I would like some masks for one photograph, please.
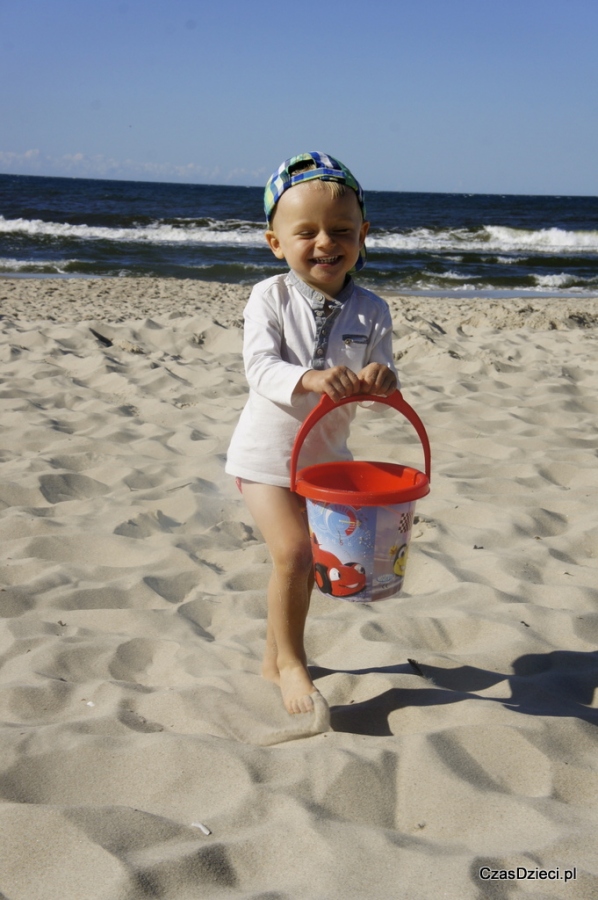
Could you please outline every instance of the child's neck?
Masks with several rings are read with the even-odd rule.
[[[292,270],[295,276],[312,290],[317,292],[325,298],[325,304],[327,308],[334,305],[339,294],[344,290],[351,279],[351,277],[348,273],[345,277],[343,284],[337,293],[334,295],[328,293],[323,289],[315,287],[302,280],[298,274]]]

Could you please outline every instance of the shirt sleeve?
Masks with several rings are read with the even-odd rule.
[[[391,314],[387,305],[385,303],[385,309],[383,313],[376,322],[375,335],[370,350],[368,362],[376,362],[385,365],[392,370],[397,377],[397,387],[401,387],[398,378],[398,373],[394,362],[392,340],[392,329],[393,327]]]
[[[280,314],[272,297],[263,293],[255,286],[244,312],[244,343],[243,354],[246,376],[250,387],[260,395],[276,403],[288,406],[295,405],[298,395],[293,396],[296,387],[305,372],[309,371],[309,367],[304,367],[290,363],[282,359],[281,353],[282,341],[282,325]]]

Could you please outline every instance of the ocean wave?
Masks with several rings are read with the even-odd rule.
[[[538,292],[553,294],[594,294],[598,288],[598,275],[587,277],[562,272],[542,275],[529,273],[513,278],[496,273],[487,278],[452,270],[439,273],[424,268],[408,274],[382,275],[370,271],[363,280],[372,289],[403,290],[429,293],[479,293],[498,291],[517,293]],[[0,257],[0,276],[61,277],[168,277],[195,278],[203,280],[252,284],[256,281],[274,274],[279,270],[274,266],[268,267],[233,261],[219,264],[193,263],[174,265],[168,270],[131,266],[123,267],[113,262],[100,264],[76,259],[50,259],[23,260]]]
[[[68,260],[23,260],[8,258],[0,258],[0,274],[22,273],[27,274],[58,274],[62,275],[67,273],[69,267],[72,263]]]
[[[502,226],[485,226],[484,229],[490,236],[491,241],[505,249],[528,250],[552,252],[583,252],[598,253],[598,231],[567,231],[556,227],[532,231]]]
[[[461,273],[450,270],[445,271],[442,275],[424,270],[419,277],[424,280],[429,279],[436,280],[440,279],[449,282],[458,282],[470,281],[471,279],[469,275],[465,273]]]
[[[277,266],[266,267],[232,260],[224,263],[173,263],[166,269],[162,266],[128,264],[124,267],[113,260],[103,261],[93,261],[78,259],[20,259],[0,257],[0,276],[32,276],[84,277],[88,278],[99,277],[171,277],[235,283],[254,283],[279,271]]]
[[[486,225],[478,228],[439,229],[419,228],[402,233],[373,233],[368,236],[367,245],[370,250],[383,250],[444,253],[449,252],[489,252],[503,253],[507,252],[568,253],[598,254],[598,230],[580,231],[567,231],[557,228],[530,230],[500,226]]]
[[[514,275],[499,271],[483,275],[449,270],[442,272],[435,272],[424,268],[410,273],[387,278],[386,288],[393,290],[411,290],[435,293],[439,291],[452,293],[465,292],[488,292],[499,291],[509,293],[543,292],[556,296],[562,294],[594,294],[598,286],[598,275],[589,277],[563,272],[543,275],[527,272]],[[371,281],[374,290],[376,286],[374,277]]]
[[[502,226],[487,225],[474,228],[415,228],[402,232],[374,230],[367,236],[368,251],[376,252],[457,253],[493,253],[584,254],[598,254],[598,230],[568,231],[558,228],[531,230]],[[122,226],[91,225],[51,222],[35,219],[6,219],[0,215],[0,234],[77,241],[105,241],[123,244],[240,246],[266,248],[263,226],[257,223],[237,220],[191,219],[174,219]]]
[[[576,289],[590,290],[598,288],[598,276],[587,278],[577,275],[573,275],[565,273],[542,275],[533,275],[537,287],[544,290],[561,290]]]
[[[87,241],[107,241],[121,244],[132,243],[181,245],[204,244],[231,246],[237,245],[248,246],[265,246],[263,231],[241,222],[236,228],[226,227],[226,223],[212,223],[211,227],[199,227],[192,223],[176,225],[158,222],[147,225],[134,227],[112,227],[50,222],[40,220],[18,219],[6,219],[0,215],[0,234],[24,235],[33,238],[44,237],[48,238]]]

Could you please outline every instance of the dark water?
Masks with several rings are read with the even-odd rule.
[[[251,283],[282,270],[265,244],[261,188],[170,184],[0,175],[0,275],[91,275],[176,277]],[[377,192],[366,192],[368,215],[372,225],[368,239],[368,264],[359,277],[360,282],[375,288],[431,292],[537,292],[555,295],[598,294],[598,197],[515,196]]]

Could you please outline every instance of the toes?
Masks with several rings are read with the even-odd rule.
[[[314,702],[311,693],[297,698],[291,699],[287,708],[288,712],[292,714],[312,713],[314,709]]]

